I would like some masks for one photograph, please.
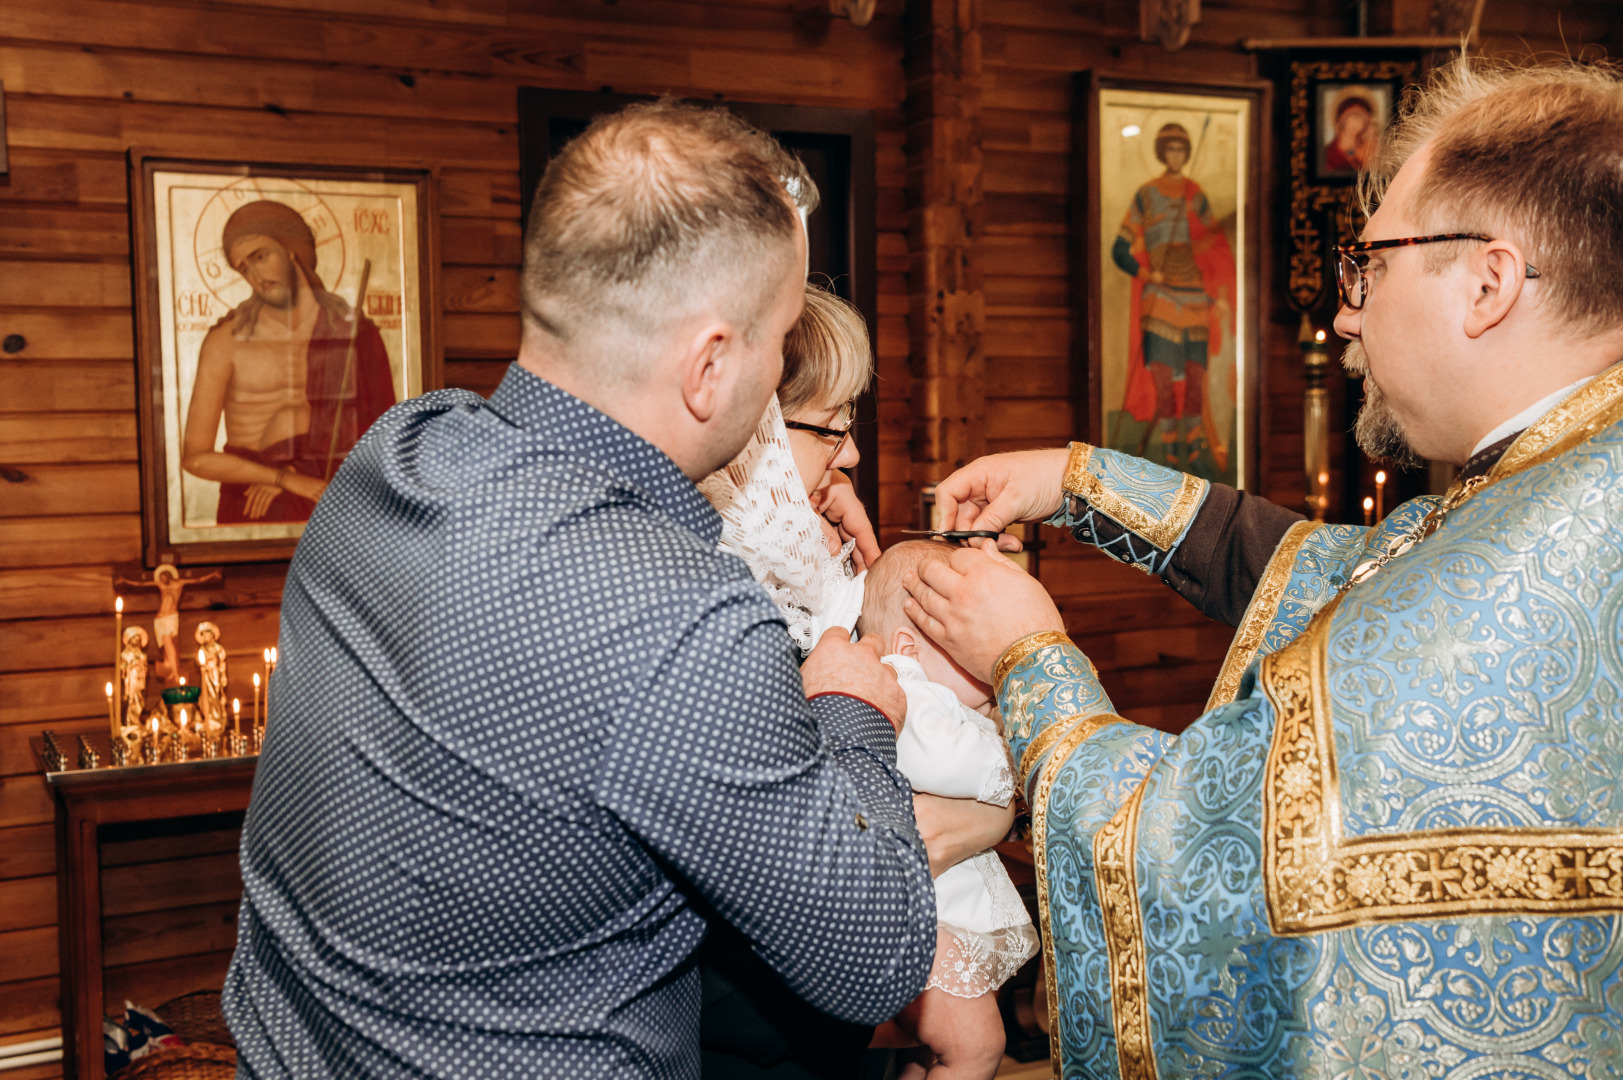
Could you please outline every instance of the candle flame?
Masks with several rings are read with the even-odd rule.
[[[121,596],[115,597],[115,611],[121,614],[123,609],[123,601]]]
[[[105,684],[105,694],[110,699],[113,693],[113,684],[109,682]]]
[[[263,650],[262,655],[263,661],[268,664],[271,658],[271,650],[267,648]]]
[[[270,649],[270,661],[274,664],[279,662],[279,657],[278,650],[275,646]]]
[[[197,653],[198,663],[202,666],[206,661],[206,653],[204,649],[200,648]]]
[[[1318,330],[1315,334],[1315,342],[1321,344],[1326,341],[1326,332],[1322,330]]]
[[[183,708],[179,710],[178,719],[178,725],[182,730],[187,726],[188,719],[187,711]]]
[[[153,715],[151,719],[151,728],[154,736],[158,735],[159,725],[159,721],[157,715]]]
[[[1383,470],[1378,470],[1375,475],[1375,481],[1377,485],[1384,485],[1387,480],[1387,473]]]
[[[1363,500],[1363,508],[1366,512],[1372,510],[1374,505],[1374,501],[1372,497],[1366,496]]]
[[[240,714],[241,708],[241,702],[239,698],[234,698],[232,704],[233,714]]]
[[[186,685],[186,677],[182,675],[179,679],[179,685],[183,686]]]
[[[261,678],[260,674],[256,672],[257,673],[253,673],[253,683],[256,689],[261,685]]]

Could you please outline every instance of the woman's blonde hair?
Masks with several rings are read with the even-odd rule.
[[[784,371],[776,393],[786,418],[810,410],[829,410],[850,401],[866,390],[874,375],[874,361],[865,320],[856,308],[827,289],[808,282],[803,313],[784,339]]]

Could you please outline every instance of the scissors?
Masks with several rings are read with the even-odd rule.
[[[948,531],[932,530],[899,530],[905,535],[927,536],[939,538],[951,541],[961,541],[985,538],[996,539],[1002,534],[997,530],[952,530]]]

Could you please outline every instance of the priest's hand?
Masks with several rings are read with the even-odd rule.
[[[903,576],[903,584],[910,597],[903,606],[908,617],[971,675],[990,683],[993,667],[1006,649],[1018,639],[1042,631],[1064,631],[1063,619],[1041,583],[995,551],[966,547],[953,553],[949,563],[932,560]]]
[[[906,699],[893,669],[880,662],[884,647],[878,637],[872,634],[856,643],[850,642],[848,631],[835,627],[825,633],[802,664],[801,671],[805,696],[809,699],[823,693],[839,693],[860,699],[880,711],[898,732],[902,729],[906,713]]]
[[[1069,449],[1057,449],[997,454],[979,458],[950,475],[936,486],[935,495],[944,529],[1002,531],[1015,522],[1043,520],[1053,515],[1064,501],[1063,481],[1069,458]]]

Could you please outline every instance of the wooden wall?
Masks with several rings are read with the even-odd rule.
[[[25,741],[46,725],[67,733],[99,729],[112,630],[110,564],[138,557],[138,489],[124,151],[134,145],[177,155],[435,168],[439,171],[447,382],[489,391],[518,347],[519,224],[516,89],[523,84],[875,109],[879,133],[880,352],[886,364],[906,363],[906,259],[900,5],[860,31],[811,4],[775,0],[574,2],[483,0],[285,0],[216,3],[7,0],[0,7],[0,79],[5,85],[12,173],[0,182],[0,333],[26,336],[24,351],[0,357],[0,705],[0,1044],[52,1035],[58,1022],[52,804]],[[105,846],[109,1005],[130,997],[149,1003],[220,978],[234,941],[235,831],[215,828],[190,841],[148,835]],[[188,635],[205,607],[221,627],[241,687],[274,637],[282,566],[230,567],[224,585],[188,593],[181,629]],[[147,624],[156,602],[150,591],[123,590],[137,620]],[[51,1066],[7,1074],[22,1079],[57,1075]]]
[[[47,725],[65,733],[99,729],[111,624],[110,565],[138,557],[139,521],[124,151],[133,145],[179,155],[436,168],[440,182],[447,382],[489,391],[516,350],[519,232],[516,90],[520,85],[678,94],[875,109],[878,119],[882,520],[888,533],[911,522],[907,209],[901,0],[886,0],[868,29],[828,18],[825,0],[230,0],[5,0],[0,5],[0,78],[6,89],[11,176],[0,179],[0,335],[23,334],[29,345],[0,363],[0,1045],[53,1034],[58,1021],[52,805],[25,740]],[[1071,435],[1067,182],[1071,72],[1097,66],[1121,72],[1251,74],[1252,60],[1233,46],[1242,37],[1341,33],[1341,0],[1207,0],[1191,46],[1176,56],[1137,43],[1134,1],[988,0],[982,8],[984,227],[977,252],[986,290],[986,446],[994,450],[1061,443]],[[235,830],[218,822],[189,838],[125,835],[105,849],[110,1001],[159,999],[219,977],[234,935]],[[1175,727],[1197,713],[1229,637],[1152,581],[1052,537],[1042,574],[1127,715]],[[183,634],[209,609],[245,686],[260,649],[274,640],[282,566],[230,567],[223,583],[187,593]],[[1271,427],[1264,491],[1298,503],[1299,386],[1289,327],[1270,331],[1265,406]],[[1554,43],[1556,10],[1574,43],[1608,32],[1615,3],[1519,4],[1490,0],[1490,44]],[[125,590],[134,617],[146,623],[156,605],[150,592]],[[9,1074],[19,1080],[58,1075],[49,1066]]]

